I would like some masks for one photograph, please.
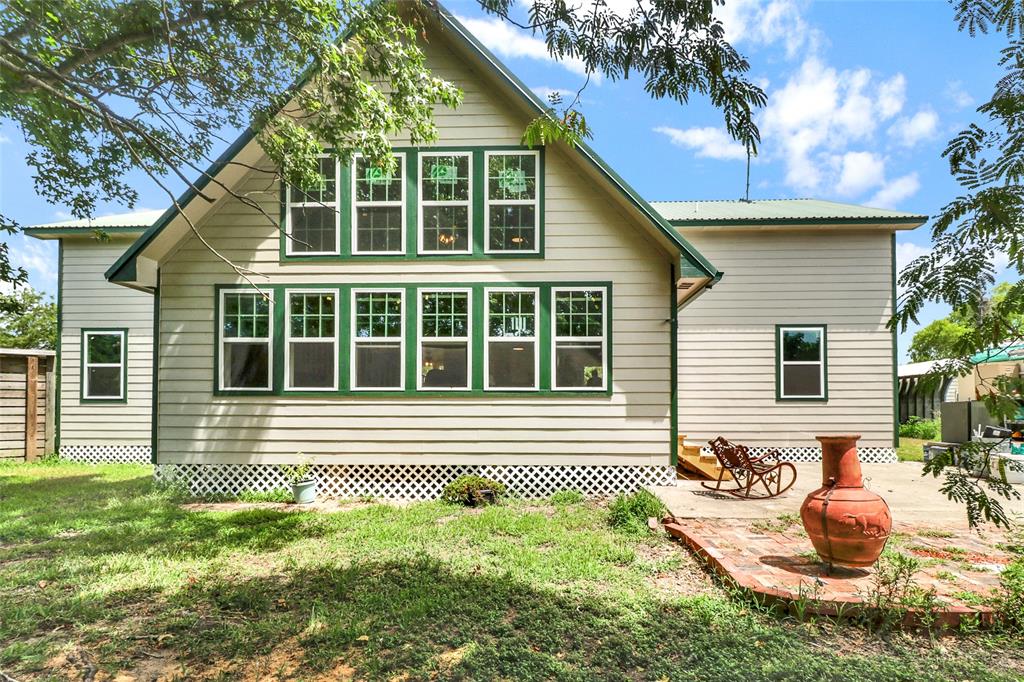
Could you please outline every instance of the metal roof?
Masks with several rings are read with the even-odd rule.
[[[89,219],[79,219],[35,225],[25,229],[30,230],[51,230],[62,231],[89,230],[111,228],[136,228],[143,231],[153,225],[165,210],[142,210],[105,216]]]
[[[847,224],[886,223],[919,225],[927,220],[928,216],[880,208],[814,199],[779,199],[773,200],[661,201],[649,203],[674,225],[732,224]]]

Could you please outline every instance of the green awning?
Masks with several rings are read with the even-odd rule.
[[[1009,346],[999,347],[977,353],[970,358],[971,363],[977,364],[989,362],[1000,362],[1024,360],[1024,345],[1013,345]]]

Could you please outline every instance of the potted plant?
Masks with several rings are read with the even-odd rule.
[[[317,483],[311,474],[311,465],[308,459],[301,458],[300,452],[300,460],[296,464],[280,465],[280,469],[292,488],[294,504],[309,504],[314,502],[316,498],[316,489]]]

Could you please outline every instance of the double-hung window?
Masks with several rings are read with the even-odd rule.
[[[368,254],[404,254],[405,212],[405,153],[396,153],[395,158],[397,166],[394,172],[373,165],[363,157],[357,155],[353,161],[352,186],[352,253],[357,255]]]
[[[539,151],[503,151],[486,153],[485,251],[489,253],[539,252]]]
[[[539,290],[535,288],[525,289],[485,289],[486,304],[485,385],[486,389],[531,390],[538,388],[539,358],[537,344],[537,327]]]
[[[420,289],[419,294],[419,306],[418,313],[420,330],[418,388],[447,390],[458,389],[469,389],[471,376],[470,346],[471,328],[471,290],[444,290]]]
[[[374,290],[354,289],[352,293],[353,328],[352,341],[353,374],[352,386],[353,390],[392,389],[404,389],[404,290]]]
[[[421,152],[419,159],[419,222],[420,226],[419,252],[426,254],[468,254],[472,252],[472,153]]]
[[[315,389],[336,389],[338,385],[337,378],[337,348],[338,290],[287,290],[287,310],[288,318],[285,328],[285,366],[286,388],[292,390]]]
[[[83,330],[83,345],[82,400],[116,401],[125,400],[127,353],[127,330]]]
[[[273,291],[258,292],[247,290],[221,290],[219,329],[220,327],[220,389],[225,390],[257,390],[268,391],[272,389],[272,365],[273,361],[271,312],[273,299]]]
[[[336,255],[340,253],[340,223],[338,210],[337,159],[321,155],[318,180],[313,186],[305,188],[289,186],[287,190],[286,233],[286,255]]]
[[[779,325],[776,330],[777,391],[779,400],[793,399],[798,400],[827,400],[827,351],[826,328],[822,325],[795,325],[789,326]]]
[[[605,288],[574,287],[552,288],[553,304],[553,362],[554,378],[551,388],[578,390],[602,390],[606,388],[607,337],[606,292]]]

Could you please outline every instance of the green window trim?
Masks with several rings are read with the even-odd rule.
[[[775,362],[776,400],[780,402],[828,402],[828,338],[827,325],[818,323],[775,324]],[[820,364],[820,380],[821,390],[818,395],[783,395],[783,373],[785,364],[793,364],[798,362],[805,365]],[[818,361],[783,361],[783,332],[797,330],[814,331],[820,333],[820,348]]]
[[[393,153],[404,155],[403,192],[403,218],[405,227],[402,252],[388,253],[360,253],[354,248],[354,180],[355,156],[347,163],[339,163],[336,170],[338,194],[337,224],[339,249],[337,253],[302,254],[294,252],[290,245],[289,187],[282,182],[280,193],[279,259],[283,265],[313,262],[328,262],[416,260],[442,260],[543,259],[545,251],[545,149],[511,145],[479,146],[395,147]],[[486,248],[486,197],[485,156],[490,153],[532,154],[537,157],[536,222],[536,246],[535,250],[493,251]],[[470,175],[471,197],[469,213],[471,249],[467,252],[443,252],[421,251],[422,234],[419,178],[421,165],[420,156],[467,153],[470,157]]]
[[[217,396],[356,397],[360,398],[381,397],[425,398],[496,397],[525,398],[544,396],[600,398],[612,396],[614,383],[612,323],[613,299],[612,283],[607,281],[582,281],[546,282],[427,282],[391,286],[368,283],[330,284],[285,283],[263,286],[259,290],[269,294],[272,323],[269,341],[270,389],[222,388],[223,338],[223,299],[226,292],[256,292],[239,284],[214,285],[214,352],[212,391]],[[338,342],[335,360],[338,371],[337,389],[285,389],[286,307],[275,303],[286,300],[289,291],[329,291],[338,293],[337,326]],[[605,293],[605,378],[603,387],[553,388],[554,376],[554,290],[567,288],[602,289]],[[485,350],[487,343],[487,290],[536,290],[536,342],[537,369],[535,389],[486,388]],[[468,359],[469,388],[422,388],[420,294],[429,291],[469,292]],[[402,291],[401,389],[354,388],[354,354],[356,321],[353,303],[355,292],[379,292]]]
[[[80,338],[79,401],[84,404],[126,404],[128,400],[127,384],[128,366],[128,350],[129,328],[107,328],[82,328]],[[104,368],[117,367],[120,371],[119,396],[97,396],[91,398],[88,394],[89,386],[88,371],[91,367]],[[90,339],[97,336],[115,336],[120,337],[120,361],[116,363],[99,363],[90,361],[89,347]]]

